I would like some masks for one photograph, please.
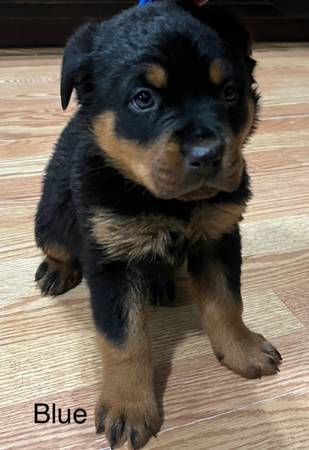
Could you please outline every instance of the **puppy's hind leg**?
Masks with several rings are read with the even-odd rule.
[[[43,295],[48,295],[55,296],[60,295],[77,286],[82,281],[82,271],[81,266],[77,258],[73,257],[70,253],[69,250],[62,246],[52,244],[42,248],[46,256],[45,258],[38,268],[35,275],[35,279]]]
[[[79,260],[79,256],[81,252],[82,240],[78,228],[75,210],[68,182],[69,176],[66,171],[66,167],[52,160],[48,169],[45,181],[42,196],[38,208],[35,220],[35,238],[37,246],[44,252],[45,258],[38,268],[35,275],[35,279],[43,295],[49,295],[54,296],[62,294],[78,285],[82,279],[82,270]]]

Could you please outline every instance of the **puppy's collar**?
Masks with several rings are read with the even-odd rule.
[[[139,0],[139,3],[137,3],[141,6],[143,6],[147,4],[152,2],[152,0]]]

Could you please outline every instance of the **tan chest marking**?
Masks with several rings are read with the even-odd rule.
[[[135,217],[124,217],[117,215],[106,209],[98,209],[93,212],[92,221],[92,233],[97,244],[103,247],[106,255],[112,260],[122,259],[131,261],[136,260],[162,258],[171,263],[175,262],[169,251],[172,241],[171,233],[176,234],[180,237],[185,237],[193,242],[203,239],[218,239],[224,233],[230,232],[237,223],[242,219],[242,215],[245,210],[245,204],[221,204],[219,205],[208,205],[197,208],[193,211],[191,221],[187,226],[175,218],[168,218],[163,216],[151,215]]]
[[[110,259],[142,260],[146,258],[154,259],[158,256],[169,260],[168,246],[172,243],[171,232],[184,234],[184,228],[181,222],[173,218],[168,218],[161,216],[149,215],[136,218],[130,218],[118,216],[107,210],[102,209],[94,212],[92,219],[92,229],[93,235],[97,243],[104,247],[104,251]]]
[[[197,208],[193,211],[192,218],[187,234],[188,239],[193,242],[202,239],[208,240],[209,239],[218,239],[222,234],[230,232],[233,228],[242,218],[242,214],[244,213],[246,206],[245,204],[235,204],[227,203],[229,204],[211,205],[207,205]]]

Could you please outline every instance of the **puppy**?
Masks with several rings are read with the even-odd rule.
[[[59,295],[78,285],[84,276],[89,286],[94,320],[104,368],[104,382],[96,410],[96,429],[105,433],[113,449],[128,441],[133,450],[140,448],[159,431],[160,421],[153,386],[153,371],[147,321],[147,304],[164,297],[172,301],[174,294],[174,268],[186,260],[194,297],[198,303],[203,324],[207,330],[215,355],[220,362],[244,377],[254,378],[277,373],[281,355],[264,337],[249,330],[243,322],[240,281],[241,269],[241,242],[238,225],[250,197],[249,180],[241,149],[255,126],[258,101],[254,78],[249,36],[241,24],[230,15],[206,6],[202,8],[169,2],[157,2],[144,7],[134,7],[103,23],[89,23],[81,27],[67,44],[64,52],[61,82],[62,107],[66,109],[74,88],[80,106],[60,137],[47,168],[36,219],[36,242],[46,256],[36,272],[36,280],[43,294]]]

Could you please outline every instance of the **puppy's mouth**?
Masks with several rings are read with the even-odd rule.
[[[177,200],[184,201],[195,201],[207,199],[216,196],[219,191],[218,189],[210,187],[203,187],[189,192],[178,197],[177,196]]]
[[[205,200],[213,197],[221,191],[228,192],[234,192],[239,186],[244,166],[243,160],[236,160],[233,164],[223,165],[220,169],[204,177],[198,177],[188,176],[188,173],[182,171],[180,166],[178,170],[162,172],[158,169],[152,173],[152,178],[153,182],[151,191],[157,196],[162,199],[170,200],[174,199],[182,201],[192,201]]]

